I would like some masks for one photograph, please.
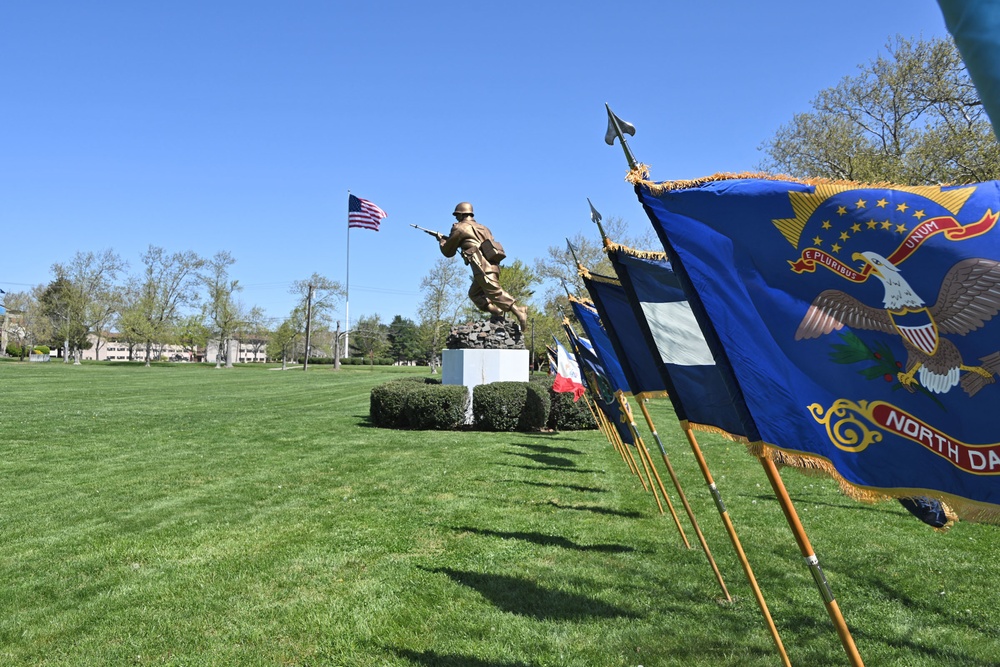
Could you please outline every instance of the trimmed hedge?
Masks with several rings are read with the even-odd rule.
[[[551,405],[552,405],[547,424],[549,428],[559,431],[585,430],[598,428],[592,414],[582,398],[574,403],[572,393],[562,392],[555,392],[550,389]]]
[[[340,358],[341,365],[372,365],[370,359],[358,357],[352,357],[348,358]],[[309,362],[310,365],[335,365],[335,357],[310,357]],[[375,365],[384,366],[390,366],[395,364],[395,359],[389,358],[374,358]],[[297,363],[302,364],[305,358],[301,356],[297,358]]]
[[[547,390],[541,384],[529,382],[497,382],[473,387],[473,417],[477,428],[489,431],[529,431],[544,428],[547,422],[551,404]]]
[[[554,378],[548,374],[534,373],[529,380],[533,383],[543,387],[547,390],[551,405],[546,425],[549,429],[566,431],[595,429],[597,426],[590,411],[582,399],[574,403],[571,393],[558,393],[551,390]]]
[[[373,388],[370,397],[370,419],[374,425],[387,428],[438,430],[444,430],[456,428],[464,423],[468,400],[468,390],[462,385],[441,385],[439,379],[411,377],[386,382]]]

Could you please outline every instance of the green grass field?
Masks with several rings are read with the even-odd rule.
[[[427,369],[314,368],[281,372],[258,367],[217,370],[210,365],[69,365],[0,362],[0,665],[294,665],[462,667],[780,665],[777,654],[694,461],[665,400],[653,404],[653,416],[734,600],[726,604],[685,517],[681,517],[694,549],[685,550],[676,530],[599,432],[541,433],[411,432],[374,429],[367,424],[369,389],[392,377]],[[965,523],[942,535],[923,525],[895,504],[861,505],[839,495],[831,481],[785,470],[783,476],[867,666],[1000,665],[999,530]],[[837,637],[759,464],[738,445],[707,435],[701,443],[793,664],[811,667],[848,664]]]

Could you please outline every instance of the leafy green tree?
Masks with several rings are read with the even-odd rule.
[[[71,342],[78,364],[81,351],[93,346],[89,338],[93,335],[98,352],[103,343],[105,330],[120,305],[120,290],[117,283],[119,275],[127,265],[117,254],[110,250],[105,250],[99,253],[89,252],[77,252],[71,261],[65,264],[57,263],[52,266],[52,271],[57,279],[63,279],[60,288],[62,292],[59,296],[59,313],[65,326],[64,334],[70,332],[64,339],[64,344]],[[68,351],[64,361],[68,361]]]
[[[288,358],[294,356],[295,348],[301,336],[302,325],[300,320],[304,319],[304,315],[294,310],[289,318],[285,319],[270,336],[268,348],[268,354],[274,358],[280,357],[282,361],[282,370],[286,369]]]
[[[1000,178],[1000,150],[979,97],[951,38],[913,41],[898,37],[886,44],[886,53],[859,67],[857,75],[843,78],[837,86],[820,91],[812,103],[812,110],[795,116],[760,147],[767,155],[761,166],[766,170],[784,172],[800,177],[817,177],[866,182],[890,181],[901,184],[966,183]]]
[[[519,304],[526,304],[530,302],[540,281],[538,274],[534,270],[519,259],[517,259],[509,263],[502,265],[499,277],[499,281],[504,290],[510,294]]]
[[[4,297],[5,312],[2,321],[7,339],[15,341],[19,350],[19,355],[21,362],[36,343],[49,339],[51,335],[51,321],[43,312],[38,297],[44,288],[40,286],[29,292],[9,292]]]
[[[350,348],[353,354],[370,359],[373,365],[375,357],[384,357],[389,348],[388,333],[389,327],[381,321],[379,314],[368,316],[363,316],[357,320],[355,327],[351,330]]]
[[[141,273],[131,277],[124,293],[124,302],[119,319],[119,329],[130,345],[130,350],[136,345],[144,345],[146,353],[146,367],[150,362],[154,343],[161,344],[175,327],[185,308],[195,306],[198,301],[199,272],[204,265],[205,261],[192,251],[169,254],[161,248],[150,245],[142,255],[143,269]]]
[[[51,338],[48,342],[52,348],[62,348],[64,363],[68,363],[71,350],[84,349],[89,345],[87,338],[88,331],[83,322],[81,289],[65,275],[57,275],[56,279],[51,282],[44,288],[39,297],[42,312],[50,321]]]
[[[397,314],[388,326],[387,338],[389,345],[389,355],[399,362],[415,361],[421,357],[420,335],[416,323]]]
[[[244,319],[240,321],[239,332],[239,339],[247,343],[254,358],[266,347],[270,333],[269,328],[269,319],[263,309],[258,306],[254,306],[246,312]]]
[[[185,350],[191,353],[196,353],[198,349],[205,350],[209,339],[212,335],[212,331],[206,326],[202,317],[195,314],[191,314],[181,319],[177,326],[176,330],[175,339],[179,345],[183,346]]]

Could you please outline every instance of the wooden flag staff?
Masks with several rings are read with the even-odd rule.
[[[759,607],[765,619],[766,624],[785,667],[791,667],[791,663],[753,572],[727,510],[708,467],[694,433],[689,424],[684,420],[681,425],[711,493],[723,523],[732,543]],[[645,406],[640,404],[644,414],[649,414]]]
[[[651,417],[643,399],[637,399],[647,424],[661,452],[662,459],[673,482],[688,516],[696,533],[697,537],[726,596],[726,601],[731,601],[731,598],[698,523],[691,507],[684,493]]]
[[[627,464],[633,474],[638,476],[643,485],[644,490],[648,490],[647,486],[631,453],[620,439],[618,435],[614,430],[607,422],[600,410],[592,407],[588,397],[584,395],[584,399],[601,431]]]
[[[825,606],[839,636],[844,649],[853,667],[865,667],[841,612],[818,561],[777,468],[772,460],[765,455],[759,458],[774,492],[780,504],[802,554],[812,574]]]

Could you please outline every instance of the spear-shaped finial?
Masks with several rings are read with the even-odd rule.
[[[561,278],[561,282],[565,292],[566,292],[568,298],[572,298],[572,295],[570,290],[565,280]]]
[[[601,224],[602,216],[596,209],[591,202],[588,196],[587,200],[591,211],[591,219],[597,226],[601,235],[602,240],[606,247],[609,241],[607,236]]]
[[[582,266],[581,265],[578,258],[574,248],[571,243],[567,237],[566,241],[570,252],[574,260],[578,267]]]
[[[624,134],[635,135],[635,127],[617,117],[611,110],[607,102],[606,107],[608,115],[608,127],[605,137],[605,142],[609,145],[613,145],[615,137],[617,137],[624,151],[630,170],[635,170],[638,165],[626,141]]]

